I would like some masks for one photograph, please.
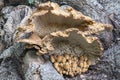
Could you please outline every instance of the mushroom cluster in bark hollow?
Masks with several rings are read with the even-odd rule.
[[[50,55],[50,59],[57,71],[62,75],[74,76],[78,74],[80,74],[87,71],[89,66],[92,64],[95,64],[96,60],[102,55],[102,51],[103,51],[102,45],[100,41],[96,36],[100,35],[103,32],[108,31],[108,32],[112,30],[112,26],[108,24],[97,23],[89,17],[84,15],[80,12],[75,10],[71,7],[69,7],[61,8],[58,4],[51,2],[46,2],[48,3],[43,3],[39,5],[37,9],[32,13],[31,17],[27,20],[25,25],[22,25],[18,27],[15,37],[18,42],[22,42],[26,43],[26,47],[24,48],[34,49],[32,48],[36,49],[38,55],[40,56],[46,54]],[[26,38],[23,39],[22,36],[25,36],[26,34],[30,34],[30,36]]]
[[[63,55],[51,55],[51,57],[50,58],[54,66],[58,72],[62,75],[68,75],[73,77],[74,76],[82,73],[87,71],[89,66],[91,63],[89,59],[88,60],[87,56],[84,55],[80,56],[80,57],[69,54],[65,54]]]

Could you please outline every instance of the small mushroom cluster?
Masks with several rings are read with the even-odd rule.
[[[74,55],[69,54],[66,54],[62,55],[51,55],[50,58],[51,61],[58,72],[62,75],[67,75],[72,77],[76,75],[80,74],[87,71],[89,66],[90,64],[91,66],[91,63],[87,56],[83,55],[79,57]]]
[[[38,7],[32,14],[26,22],[25,20],[25,25],[20,25],[16,31],[15,39],[16,37],[17,42],[22,42],[26,43],[27,46],[24,48],[34,49],[38,52],[35,53],[40,56],[46,54],[50,56],[51,57],[50,59],[53,64],[53,65],[59,73],[65,75],[72,76],[72,77],[78,74],[80,74],[87,71],[89,66],[93,64],[95,64],[96,60],[98,60],[100,56],[101,58],[102,52],[103,50],[102,45],[98,37],[96,37],[102,34],[102,32],[109,32],[112,30],[112,26],[108,24],[97,23],[89,17],[82,14],[81,12],[77,11],[71,7],[62,8],[57,4],[52,2],[49,2],[41,4]],[[26,34],[30,34],[30,36],[26,38],[23,39],[23,36],[26,36]]]

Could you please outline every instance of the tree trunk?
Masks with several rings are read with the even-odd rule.
[[[31,7],[26,5],[25,4],[27,4],[27,1],[23,0],[20,3],[19,0],[4,0],[6,1],[1,0],[0,3],[0,7],[1,11],[0,16],[0,80],[120,80],[119,76],[120,74],[120,45],[119,41],[120,33],[119,29],[120,27],[120,1],[118,0],[68,0],[50,0],[57,3],[61,6],[67,6],[65,5],[71,6],[77,10],[90,17],[93,19],[98,22],[111,24],[113,27],[113,31],[111,32],[105,32],[100,36],[98,36],[100,39],[103,45],[104,49],[103,55],[102,56],[96,65],[94,65],[90,66],[88,71],[80,75],[73,77],[64,77],[59,74],[52,65],[52,64],[49,59],[49,55],[39,56],[36,55],[34,50],[25,50],[23,46],[26,44],[22,43],[16,43],[14,39],[14,35],[16,30],[19,25],[23,25],[26,23],[24,23],[30,16],[36,7],[34,6]],[[35,0],[39,3],[49,1],[47,0]],[[24,5],[19,5],[23,3]],[[17,6],[14,4],[18,4]]]

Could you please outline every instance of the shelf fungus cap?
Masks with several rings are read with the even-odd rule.
[[[70,29],[66,29],[65,31],[58,31],[51,33],[43,38],[42,41],[44,44],[45,46],[46,44],[46,49],[44,46],[44,48],[51,55],[51,54],[62,55],[66,53],[78,56],[79,57],[83,55],[83,54],[87,54],[89,58],[90,57],[91,59],[91,57],[95,59],[99,58],[102,54],[103,49],[102,46],[102,45],[97,37],[85,35],[84,32],[83,32],[76,28],[68,28]],[[52,49],[52,50],[49,49],[53,48]]]
[[[23,25],[19,27],[18,26],[16,38],[17,36],[18,38],[22,35],[19,34],[34,32],[38,34],[39,36],[43,38],[45,36],[51,33],[51,32],[60,31],[58,30],[64,31],[65,29],[72,28],[78,28],[78,29],[87,33],[93,34],[97,34],[102,32],[103,31],[110,31],[112,30],[112,26],[110,25],[98,23],[93,20],[89,17],[82,14],[81,12],[77,11],[71,7],[69,6],[70,7],[61,8],[58,4],[52,2],[48,2],[40,4],[36,10],[31,14],[30,18],[26,21],[26,25],[24,27]]]

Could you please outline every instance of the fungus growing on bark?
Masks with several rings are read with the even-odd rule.
[[[16,38],[18,38],[22,35],[25,35],[25,33],[31,33],[30,37],[23,39],[18,40],[18,42],[23,42],[27,43],[26,49],[27,48],[34,48],[39,52],[36,54],[41,55],[46,54],[50,55],[50,59],[53,64],[53,65],[59,73],[65,75],[74,76],[83,72],[86,72],[91,64],[94,64],[98,58],[102,55],[102,51],[103,49],[99,39],[95,36],[101,34],[101,32],[106,31],[110,31],[112,30],[112,26],[111,25],[98,23],[91,19],[91,18],[84,15],[82,13],[75,10],[71,7],[64,8],[60,8],[58,4],[51,2],[46,2],[48,3],[40,4],[38,7],[33,13],[27,22],[25,26],[22,26],[18,27],[18,30],[16,34]]]
[[[84,15],[80,12],[75,10],[71,7],[67,7],[63,9],[64,8],[59,7],[59,5],[55,3],[51,2],[47,2],[47,3],[40,4],[36,10],[35,10],[31,16],[28,21],[27,21],[25,26],[22,26],[18,27],[18,33],[22,32],[23,33],[27,32],[25,33],[36,32],[41,38],[42,36],[42,38],[48,34],[51,34],[49,33],[56,31],[60,31],[58,30],[62,31],[69,28],[77,28],[82,31],[88,33],[93,34],[97,34],[103,31],[108,30],[106,31],[110,31],[112,30],[112,26],[111,25],[98,23],[93,20],[89,17]],[[20,35],[20,34],[16,36],[17,37],[21,36]]]
[[[96,60],[102,55],[102,46],[98,38],[96,37],[90,36],[86,36],[84,33],[84,32],[79,31],[79,29],[74,28],[70,28],[63,31],[59,31],[51,33],[41,40],[43,40],[44,43],[45,41],[46,48],[44,48],[49,54],[51,58],[50,59],[56,69],[60,74],[64,75],[68,75],[73,77],[74,76],[78,74],[80,74],[87,71],[89,66],[92,64],[95,64]],[[47,49],[51,48],[52,46],[53,50],[49,50]]]
[[[78,56],[74,56],[71,54],[67,54],[67,53],[63,55],[51,55],[51,57],[50,58],[54,66],[58,72],[62,75],[68,75],[73,77],[74,76],[82,73],[87,71],[89,66],[90,64],[91,66],[91,61],[89,60],[87,56],[83,55],[79,57]]]

